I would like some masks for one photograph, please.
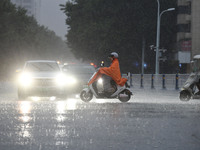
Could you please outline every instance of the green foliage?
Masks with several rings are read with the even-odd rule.
[[[8,0],[1,0],[0,3],[0,67],[1,71],[0,76],[6,75],[11,72],[14,72],[16,68],[19,68],[26,60],[33,59],[59,59],[65,57],[66,52],[67,48],[65,42],[60,38],[56,36],[54,32],[49,30],[43,26],[38,25],[35,19],[26,15],[26,10],[21,8],[17,8]]]
[[[157,11],[157,4],[156,0],[73,0],[66,3],[66,5],[62,5],[62,9],[65,13],[67,17],[66,23],[69,25],[69,30],[67,35],[68,43],[76,57],[85,61],[89,60],[97,63],[104,59],[104,61],[110,52],[115,51],[119,53],[122,72],[130,71],[134,73],[140,73],[141,67],[134,64],[138,63],[141,64],[142,39],[145,38],[146,42],[146,52],[145,60],[148,65],[147,71],[150,73],[154,72],[155,53],[154,51],[150,51],[149,46],[153,44],[155,45],[156,37]],[[160,46],[169,49],[169,54],[176,40],[175,28],[176,24],[176,12],[165,14],[162,20],[161,29],[161,39]],[[160,0],[161,4],[161,10],[164,10],[176,6],[176,0]]]

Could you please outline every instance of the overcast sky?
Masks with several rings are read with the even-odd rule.
[[[65,15],[60,9],[59,3],[60,4],[65,4],[67,0],[41,0],[41,11],[40,20],[40,24],[46,26],[51,30],[55,31],[56,34],[64,39],[65,39],[65,35],[67,32],[67,27],[65,23],[66,16]]]

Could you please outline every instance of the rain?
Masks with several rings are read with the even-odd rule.
[[[37,0],[0,0],[0,7],[0,114],[0,150],[124,150],[200,150],[200,46],[198,40],[200,33],[196,28],[199,24],[194,18],[199,11],[200,2],[196,0],[191,1],[187,0],[131,0],[118,1],[114,0],[67,0],[57,1]]]

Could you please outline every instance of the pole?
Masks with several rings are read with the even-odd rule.
[[[145,40],[143,36],[142,49],[142,74],[144,74],[144,55],[145,51],[144,53],[145,49]]]
[[[141,74],[141,84],[140,88],[143,88],[143,74]]]
[[[151,81],[151,89],[152,89],[156,88],[154,86],[154,74],[152,74]]]
[[[158,7],[157,14],[157,30],[156,45],[156,60],[155,65],[156,63],[155,70],[155,74],[158,75],[159,73],[159,38],[160,32],[159,34],[160,30],[160,4],[159,0],[157,0]]]
[[[156,64],[155,69],[155,74],[158,75],[159,73],[159,60],[160,54],[159,50],[160,44],[159,46],[160,42],[160,25],[161,17],[164,12],[171,11],[175,10],[175,8],[170,8],[166,10],[164,10],[160,15],[160,2],[161,1],[157,0],[158,7],[157,14],[157,29],[156,44],[156,59],[155,66]]]
[[[163,74],[163,81],[162,85],[163,89],[166,89],[165,82],[165,74]]]
[[[130,72],[130,87],[134,86],[133,85],[132,80],[132,74]]]
[[[175,89],[178,90],[179,90],[179,86],[178,88],[179,84],[178,86],[179,82],[178,84],[179,76],[177,72],[176,76],[176,80]]]

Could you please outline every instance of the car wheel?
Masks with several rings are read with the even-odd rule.
[[[83,102],[88,102],[92,100],[93,96],[92,92],[91,91],[87,92],[83,90],[80,95],[81,100],[85,101]]]

